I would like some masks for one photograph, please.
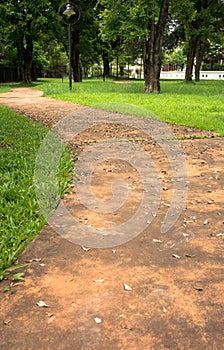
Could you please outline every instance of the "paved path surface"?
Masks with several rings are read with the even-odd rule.
[[[156,165],[154,169],[159,176],[160,198],[158,208],[151,222],[135,237],[120,245],[101,248],[87,248],[83,243],[77,244],[71,241],[80,237],[79,229],[68,236],[62,236],[64,226],[71,222],[56,221],[63,216],[63,207],[89,232],[90,239],[96,228],[100,228],[103,237],[105,230],[120,224],[132,218],[142,199],[142,178],[132,165],[125,161],[106,159],[98,162],[92,176],[92,192],[102,200],[111,200],[111,183],[120,177],[127,182],[130,192],[123,206],[113,213],[99,213],[85,207],[76,193],[69,193],[62,201],[62,212],[57,211],[51,224],[59,225],[60,230],[47,224],[39,235],[19,258],[18,263],[28,264],[20,270],[25,272],[25,282],[13,283],[10,277],[0,283],[0,348],[9,350],[48,349],[95,349],[99,350],[138,349],[223,349],[224,340],[223,327],[224,284],[223,279],[223,239],[224,227],[223,220],[224,158],[223,138],[193,139],[180,140],[187,169],[188,192],[184,205],[177,220],[166,233],[161,233],[161,222],[165,220],[166,214],[172,203],[172,194],[175,186],[174,175],[169,161],[173,154],[164,152],[162,140],[172,148],[173,143],[165,137],[154,139],[136,129],[125,124],[119,126],[116,122],[116,118],[129,118],[124,116],[89,108],[43,98],[39,96],[33,96],[30,90],[24,90],[31,95],[29,105],[22,100],[20,90],[15,90],[17,96],[1,94],[0,102],[21,113],[46,125],[51,125],[72,111],[72,117],[68,122],[88,119],[91,127],[93,119],[115,121],[110,125],[102,123],[83,130],[80,135],[70,136],[67,122],[56,127],[68,140],[75,154],[81,156],[88,146],[98,145],[101,140],[121,140],[140,146]],[[155,136],[156,130],[169,130],[177,135],[187,136],[207,134],[191,129],[172,126],[171,130],[166,124],[152,122],[150,132]],[[36,304],[43,300],[48,306],[42,307]],[[123,195],[122,188],[118,189],[118,198]],[[10,285],[10,292],[3,292],[4,288]],[[55,109],[61,109],[61,113],[57,114]],[[174,148],[174,157],[179,159]]]

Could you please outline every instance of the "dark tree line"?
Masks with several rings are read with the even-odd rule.
[[[129,0],[77,0],[76,5],[80,8],[81,16],[79,22],[72,26],[72,56],[73,78],[75,82],[81,82],[83,73],[87,75],[88,67],[96,63],[103,62],[104,78],[110,74],[110,63],[113,59],[120,60],[120,70],[127,63],[133,62],[138,58],[142,56],[144,67],[145,92],[160,93],[160,75],[164,47],[169,46],[170,50],[181,41],[184,45],[187,56],[186,75],[184,80],[188,81],[192,80],[193,67],[195,64],[195,80],[199,80],[199,74],[202,60],[214,42],[222,42],[224,25],[224,6],[222,0],[185,0],[181,1],[175,0],[141,0],[137,1]],[[67,27],[59,18],[58,11],[61,1],[39,0],[10,0],[0,5],[0,14],[1,18],[0,31],[1,36],[0,45],[0,60],[6,50],[16,60],[21,72],[21,79],[28,84],[33,80],[33,69],[35,57],[35,50],[39,52],[39,61],[47,54],[52,57],[61,46],[68,55],[68,40]]]

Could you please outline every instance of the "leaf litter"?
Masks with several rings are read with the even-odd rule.
[[[49,305],[48,305],[42,300],[41,300],[37,302],[37,305],[40,307],[49,307]]]
[[[124,283],[123,286],[124,286],[124,290],[129,291],[133,290],[132,289],[130,286]]]

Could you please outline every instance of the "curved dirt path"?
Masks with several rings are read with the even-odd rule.
[[[69,102],[43,97],[43,91],[38,90],[34,90],[30,88],[13,88],[11,92],[4,93],[0,94],[0,104],[4,105],[12,109],[19,114],[27,116],[35,121],[40,122],[44,125],[49,127],[53,125],[59,121],[62,117],[74,111],[74,110],[80,106]]]
[[[25,272],[25,281],[21,283],[13,283],[10,278],[0,283],[0,310],[1,330],[0,347],[6,349],[94,349],[100,350],[135,349],[222,349],[224,341],[223,334],[223,298],[224,284],[223,280],[224,224],[223,217],[224,195],[224,142],[222,138],[211,137],[211,133],[175,126],[171,127],[172,132],[178,136],[207,135],[206,139],[186,139],[180,141],[187,165],[189,187],[184,209],[171,229],[165,235],[160,232],[161,224],[170,205],[173,188],[173,177],[168,160],[158,143],[128,126],[101,124],[86,130],[69,141],[75,157],[80,157],[88,145],[96,145],[102,140],[117,140],[130,141],[140,146],[154,161],[161,181],[161,201],[154,220],[142,233],[126,243],[113,248],[91,249],[69,242],[47,225],[19,258],[19,263],[27,262],[27,266],[21,270]],[[103,200],[111,199],[111,183],[118,178],[125,180],[131,190],[124,205],[117,212],[99,214],[85,207],[75,193],[69,193],[63,200],[63,204],[82,225],[89,227],[112,227],[129,219],[141,203],[142,187],[138,172],[126,162],[108,160],[98,164],[93,174],[92,190],[95,195]],[[42,97],[40,92],[27,88],[0,95],[0,102],[19,113],[50,127],[71,112],[74,118],[94,116],[97,120],[103,112],[110,120],[115,114]],[[36,304],[42,299],[49,307],[41,307]],[[11,284],[11,291],[3,294],[3,288]],[[162,130],[165,124],[159,124]]]

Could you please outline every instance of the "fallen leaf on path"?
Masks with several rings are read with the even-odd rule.
[[[22,284],[23,281],[22,279],[22,282],[13,283],[15,282],[10,283],[10,287],[15,287]]]
[[[176,254],[172,254],[172,258],[173,257],[177,259],[180,259],[180,256]]]
[[[94,321],[98,324],[102,323],[102,319],[98,317],[96,317],[95,316]]]
[[[49,324],[53,322],[55,320],[56,316],[55,315],[51,315],[51,317],[50,315],[47,323]]]
[[[35,262],[39,262],[42,260],[39,258],[35,258],[28,260],[25,262],[30,263]]]
[[[82,246],[82,249],[85,251],[89,251],[91,249],[84,246]]]
[[[153,242],[158,243],[162,243],[162,241],[158,239],[153,239]]]
[[[125,284],[124,285],[124,289],[127,291],[131,291],[132,289],[129,285]]]
[[[193,286],[193,288],[197,290],[198,291],[203,291],[203,288],[200,284],[198,285]]]
[[[189,220],[188,221],[185,217],[184,222],[184,223],[189,224],[189,223],[193,223],[195,221]]]
[[[184,238],[185,237],[189,237],[190,235],[186,233],[183,233]]]
[[[194,258],[195,256],[196,255],[186,254],[185,253],[185,257],[190,258]]]
[[[12,321],[10,320],[5,320],[4,323],[6,325],[7,325]]]
[[[161,204],[165,206],[169,207],[172,206],[168,203],[163,202],[165,201],[161,201]]]
[[[40,300],[41,301],[37,302],[37,305],[40,307],[48,307],[48,306],[44,301]]]
[[[104,281],[104,279],[97,279],[95,280],[94,281],[94,282],[99,283],[103,283]]]
[[[124,319],[122,319],[120,323],[120,327],[123,329],[126,329],[131,330],[132,328],[131,324],[129,323],[131,322],[128,322]]]

